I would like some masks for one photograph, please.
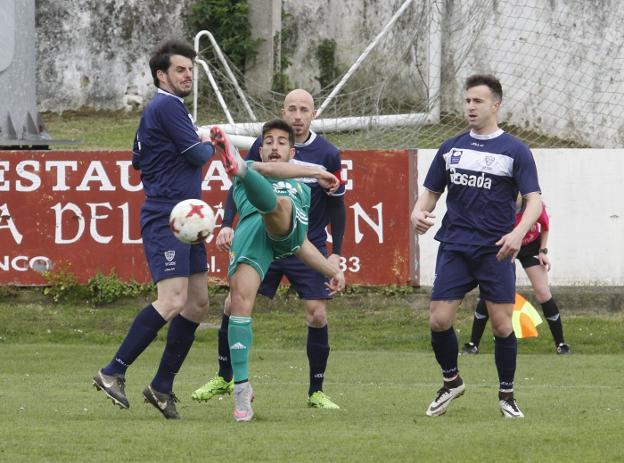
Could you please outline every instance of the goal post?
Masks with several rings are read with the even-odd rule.
[[[550,147],[565,148],[585,147],[614,148],[624,144],[624,79],[624,49],[621,43],[621,25],[624,20],[624,9],[594,2],[591,6],[581,0],[562,2],[474,0],[401,0],[387,1],[367,2],[330,2],[323,5],[322,16],[315,2],[284,2],[286,28],[305,35],[306,47],[285,44],[282,50],[293,63],[286,71],[292,86],[307,88],[313,95],[320,112],[312,127],[326,133],[342,148],[434,148],[443,140],[466,129],[463,111],[463,85],[468,76],[478,73],[494,74],[502,82],[504,94],[499,120],[503,128],[518,136],[532,148]],[[256,136],[261,124],[255,124],[234,86],[221,79],[225,87],[222,91],[235,124],[229,121],[228,132],[243,136]],[[336,44],[335,59],[338,77],[324,88],[319,88],[317,64],[312,57],[330,27]],[[259,122],[279,115],[284,94],[272,93],[266,100],[247,99]],[[218,70],[216,62],[210,64],[215,73],[228,74]],[[232,73],[241,80],[243,74],[235,68]]]

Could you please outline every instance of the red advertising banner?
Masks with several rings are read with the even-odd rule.
[[[108,274],[114,269],[120,279],[147,282],[150,278],[143,254],[139,222],[140,208],[144,197],[138,173],[131,168],[130,152],[26,151],[0,151],[0,285],[39,285],[46,284],[41,272],[64,264],[83,282],[98,273]],[[405,150],[390,151],[342,151],[343,177],[346,182],[347,223],[342,262],[348,284],[417,284],[416,253],[409,223],[409,214],[414,194],[411,187],[416,181],[416,153]],[[212,160],[204,170],[203,199],[216,210],[218,234],[226,195],[231,183],[219,160]],[[207,241],[210,277],[225,281],[228,256],[215,248],[213,235]]]

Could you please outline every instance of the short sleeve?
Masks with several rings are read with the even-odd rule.
[[[513,172],[514,178],[522,195],[525,196],[530,193],[536,192],[541,193],[536,166],[532,153],[526,146],[520,144],[519,153],[514,157]]]
[[[183,104],[177,100],[171,98],[171,101],[164,105],[158,116],[162,124],[163,128],[167,133],[179,152],[183,153],[200,142],[196,129],[190,115]]]
[[[446,187],[447,181],[446,166],[446,162],[443,155],[445,150],[441,147],[436,154],[427,173],[423,186],[434,193],[443,193]]]

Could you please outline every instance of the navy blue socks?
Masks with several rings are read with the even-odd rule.
[[[505,338],[495,336],[495,362],[499,378],[500,386],[500,390],[504,392],[509,392],[513,391],[513,385],[516,367],[517,347],[517,340],[514,331],[507,337]]]
[[[124,375],[127,369],[155,338],[159,330],[166,324],[166,321],[156,310],[151,303],[143,309],[135,318],[126,336],[114,357],[108,365],[101,370],[105,375]]]
[[[157,373],[151,383],[152,388],[157,391],[163,393],[171,393],[175,376],[179,371],[192,345],[195,338],[195,332],[199,324],[189,320],[178,314],[171,322],[168,332],[166,344]]]
[[[448,330],[439,332],[431,331],[431,342],[436,359],[442,369],[443,376],[445,381],[451,380],[458,375],[458,341],[452,325]]]

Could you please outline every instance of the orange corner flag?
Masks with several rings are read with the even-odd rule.
[[[515,294],[515,302],[513,310],[512,322],[514,331],[517,338],[536,337],[538,336],[537,325],[542,324],[542,319],[534,307],[524,297],[517,293]]]

